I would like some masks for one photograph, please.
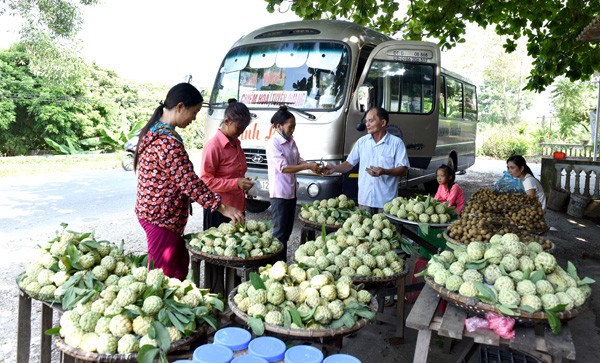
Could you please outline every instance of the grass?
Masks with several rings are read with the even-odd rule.
[[[22,176],[40,174],[80,171],[85,170],[102,170],[117,169],[121,168],[121,159],[124,154],[120,153],[92,154],[61,155],[26,156],[6,157],[0,157],[0,177]],[[191,148],[188,152],[193,162],[199,163],[201,156],[201,150]],[[199,171],[199,164],[198,164],[195,170]]]
[[[117,153],[111,154],[91,154],[69,155],[20,156],[14,157],[4,157],[0,158],[0,177],[17,176],[52,173],[61,172],[80,171],[84,169],[93,170],[112,169],[121,167],[120,163],[122,154]]]

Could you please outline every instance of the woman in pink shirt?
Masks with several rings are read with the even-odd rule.
[[[454,206],[457,212],[461,213],[464,207],[465,201],[464,193],[461,187],[455,183],[455,173],[453,169],[447,165],[443,164],[436,170],[436,178],[439,184],[439,186],[435,198],[441,202],[447,202],[449,206]]]
[[[296,209],[296,196],[297,186],[296,173],[305,170],[310,170],[315,173],[319,173],[319,165],[315,162],[306,162],[301,158],[296,144],[292,136],[296,125],[295,117],[284,105],[271,118],[271,123],[276,132],[269,140],[266,151],[268,164],[268,174],[273,230],[273,234],[284,246],[284,253],[283,260],[287,261],[287,244],[293,228]]]
[[[246,159],[240,143],[239,137],[249,125],[251,118],[250,112],[245,104],[231,100],[225,111],[225,116],[220,128],[212,138],[204,144],[201,168],[201,178],[211,191],[218,193],[224,203],[232,206],[241,211],[245,211],[245,192],[253,186],[254,182],[245,177],[247,169]],[[206,269],[206,280],[210,283],[209,289],[214,293],[225,293],[224,275],[225,271],[223,266],[213,265]],[[230,219],[205,207],[203,214],[204,230],[211,228],[230,221]]]

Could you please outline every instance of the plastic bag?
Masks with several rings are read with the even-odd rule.
[[[508,171],[504,171],[503,176],[494,183],[494,191],[503,193],[507,193],[511,192],[516,193],[526,193],[521,180],[517,178],[513,178]]]
[[[478,329],[485,328],[485,329],[489,329],[489,325],[487,320],[483,318],[477,317],[470,317],[472,318],[465,319],[465,327],[468,332],[473,332]]]
[[[495,313],[489,312],[485,314],[489,329],[493,330],[496,334],[502,338],[510,340],[514,339],[515,333],[513,329],[515,324],[515,319],[508,317],[503,317]]]

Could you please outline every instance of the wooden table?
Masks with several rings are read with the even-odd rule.
[[[382,282],[361,282],[365,284],[364,288],[372,292],[377,301],[378,308],[377,310],[376,321],[380,323],[386,323],[395,327],[395,336],[390,339],[394,344],[401,344],[404,340],[404,333],[405,293],[405,277],[407,273],[407,269],[405,267],[405,271],[394,280]],[[395,310],[393,310],[391,314],[385,311],[385,301],[387,296],[393,299],[397,295],[397,300],[395,303]]]
[[[219,259],[217,255],[213,258],[196,253],[190,251],[190,256],[192,272],[192,278],[196,285],[202,288],[209,288],[210,280],[210,266],[213,265],[224,267],[225,273],[223,292],[223,296],[226,298],[236,285],[236,276],[241,276],[241,282],[248,281],[250,272],[257,271],[260,266],[264,266],[268,264],[272,264],[280,259],[280,255],[286,251],[283,251],[260,259],[248,260],[246,263],[237,261],[229,266],[225,260]],[[204,269],[204,278],[201,282],[201,274],[200,272],[202,260]]]
[[[408,316],[405,326],[418,330],[417,342],[413,362],[426,363],[432,331],[436,331],[438,335],[454,339],[471,338],[472,342],[467,350],[462,353],[456,362],[460,362],[480,344],[498,346],[502,345],[530,355],[544,362],[561,362],[563,358],[574,360],[576,356],[571,334],[568,323],[563,323],[561,331],[558,335],[554,335],[546,325],[526,326],[515,326],[516,337],[513,341],[502,339],[491,330],[479,329],[471,333],[464,328],[464,323],[467,316],[467,312],[449,303],[443,316],[436,316],[435,312],[441,297],[428,285],[426,284]]]
[[[32,332],[31,331],[32,301],[33,299],[20,289],[19,293],[17,335],[17,346],[16,363],[30,363],[30,348]],[[45,334],[45,331],[52,328],[54,310],[59,314],[62,312],[61,306],[57,304],[52,304],[41,301],[42,305],[40,335],[41,333],[40,356],[40,363],[51,363],[51,349],[52,337]]]

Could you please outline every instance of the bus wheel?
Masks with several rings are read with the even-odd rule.
[[[265,211],[269,208],[270,204],[269,202],[253,200],[254,199],[246,199],[246,209],[248,212],[255,213],[260,213]]]

